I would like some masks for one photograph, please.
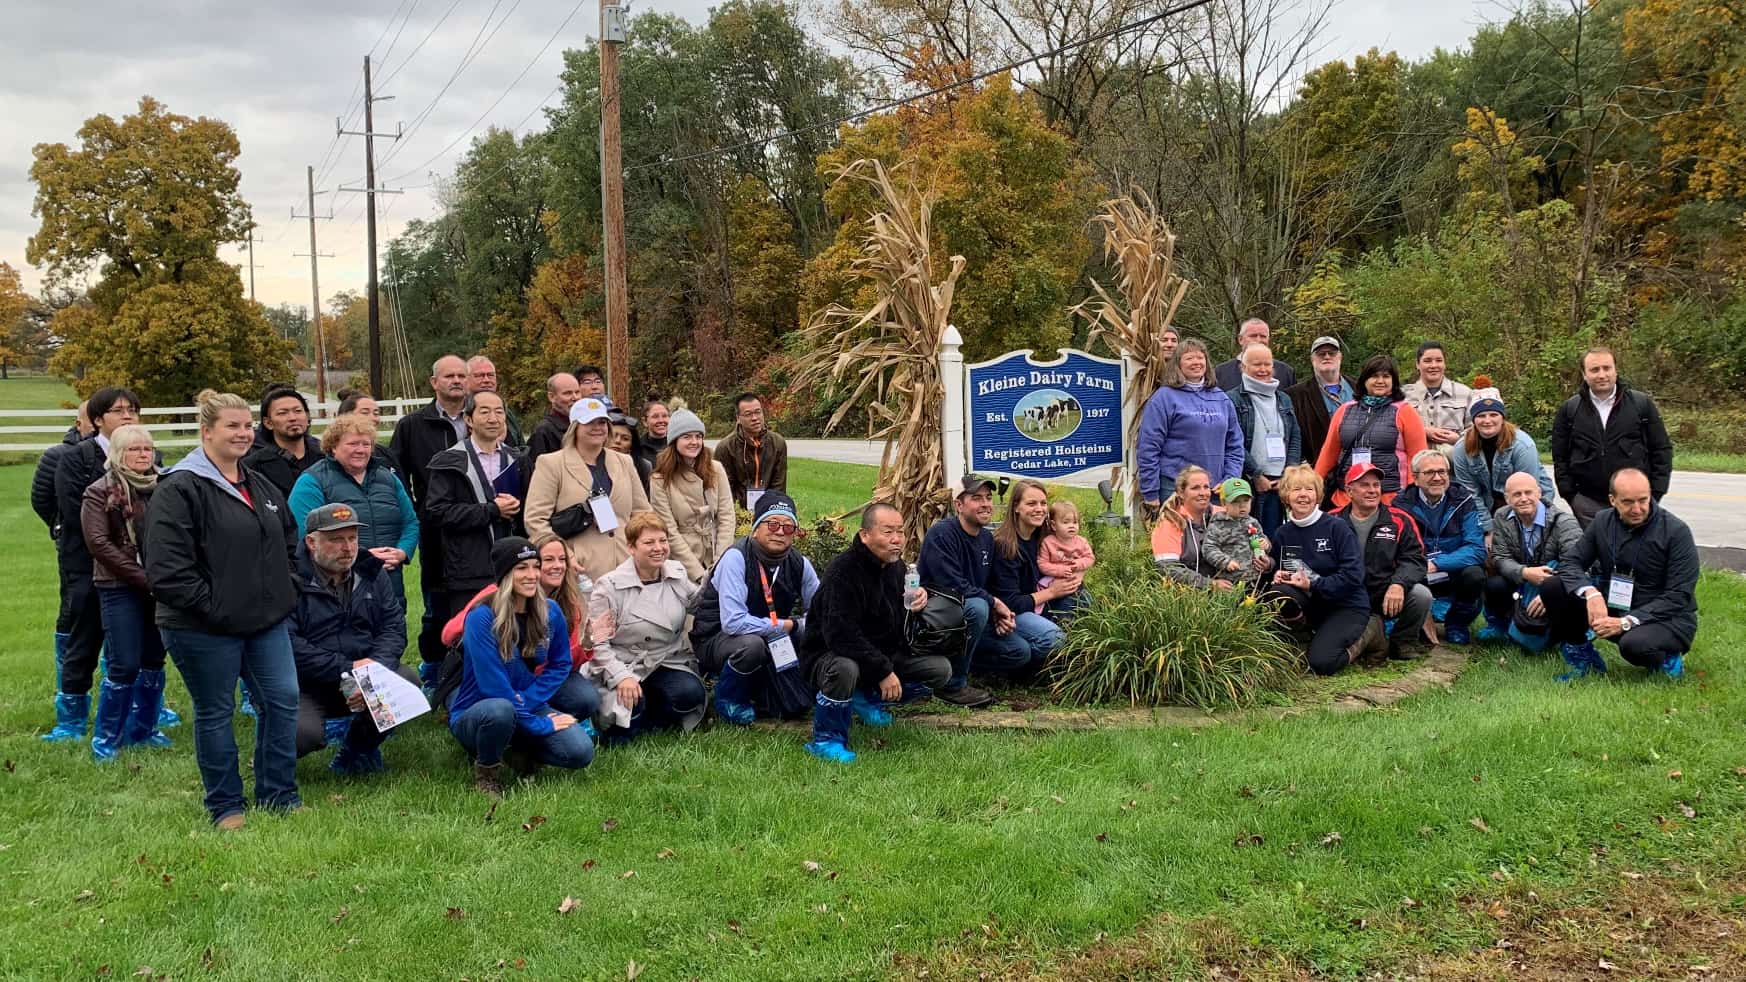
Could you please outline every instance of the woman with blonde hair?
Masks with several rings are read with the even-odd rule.
[[[1332,675],[1355,661],[1372,640],[1381,641],[1381,619],[1373,617],[1356,533],[1348,521],[1321,511],[1324,483],[1314,468],[1306,464],[1288,467],[1279,481],[1279,492],[1286,509],[1286,519],[1271,535],[1280,563],[1264,596],[1281,603],[1281,616],[1287,624],[1300,625],[1312,633],[1307,653],[1308,666],[1318,675]]]
[[[288,498],[294,520],[300,528],[309,512],[328,503],[348,504],[365,525],[360,531],[359,547],[381,560],[403,609],[405,605],[403,568],[415,552],[421,530],[416,511],[403,483],[378,454],[376,421],[367,416],[354,414],[335,417],[320,439],[324,457],[298,477]]]
[[[704,439],[704,425],[698,415],[682,408],[669,416],[667,445],[657,456],[651,480],[651,503],[668,531],[672,559],[682,564],[690,581],[699,584],[720,555],[734,544],[736,528],[735,504],[724,466],[714,459]]]
[[[1202,467],[1190,465],[1177,474],[1173,493],[1163,503],[1151,536],[1152,551],[1157,568],[1166,579],[1194,587],[1214,587],[1221,590],[1233,588],[1234,584],[1216,562],[1203,554],[1212,495],[1210,475]]]

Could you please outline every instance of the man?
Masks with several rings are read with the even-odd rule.
[[[561,372],[553,375],[547,380],[546,393],[550,409],[548,413],[536,426],[528,440],[526,458],[529,462],[529,470],[539,456],[560,450],[569,426],[569,410],[581,396],[580,384],[573,374]]]
[[[866,725],[888,725],[892,719],[884,704],[923,699],[949,681],[952,666],[946,657],[923,655],[912,652],[905,630],[906,613],[923,611],[929,599],[924,588],[904,597],[906,567],[901,558],[906,539],[903,515],[892,505],[878,501],[863,509],[860,529],[850,546],[827,565],[810,609],[814,629],[806,633],[800,650],[804,669],[817,691],[813,736],[805,749],[823,759],[847,763],[856,757],[847,745],[852,718],[857,717]]]
[[[592,397],[605,399],[607,393],[604,373],[602,369],[593,365],[581,365],[573,373],[578,381],[580,392],[579,398],[584,397]]]
[[[735,399],[736,429],[716,445],[713,456],[726,470],[736,505],[755,512],[758,498],[766,492],[786,492],[787,464],[787,447],[781,436],[767,428],[764,404],[757,394],[746,392]]]
[[[487,356],[479,353],[468,360],[467,394],[471,395],[480,392],[498,392],[497,374],[494,362]],[[526,445],[519,422],[505,399],[505,409],[507,425],[505,444],[522,449]]]
[[[1698,624],[1695,591],[1699,575],[1699,557],[1688,526],[1656,503],[1650,476],[1635,468],[1626,468],[1613,475],[1609,496],[1610,510],[1601,511],[1587,528],[1568,563],[1561,565],[1557,573],[1566,594],[1584,605],[1588,627],[1598,637],[1613,641],[1626,661],[1677,680],[1683,673],[1683,654],[1691,649]],[[1573,661],[1566,680],[1605,670],[1605,663],[1590,645],[1581,664]],[[1555,602],[1548,593],[1548,607]]]
[[[1257,344],[1270,346],[1270,327],[1267,322],[1259,318],[1251,318],[1242,322],[1237,331],[1235,348],[1238,356],[1215,366],[1214,377],[1219,388],[1227,391],[1237,387],[1242,373],[1241,360],[1242,354],[1249,346]],[[1283,361],[1275,361],[1274,374],[1283,388],[1296,384],[1295,371]]]
[[[1618,376],[1613,351],[1602,346],[1587,350],[1580,361],[1583,383],[1577,393],[1563,403],[1554,417],[1551,446],[1557,494],[1567,502],[1586,530],[1602,508],[1611,478],[1621,469],[1634,468],[1647,474],[1653,496],[1658,502],[1667,492],[1672,471],[1672,448],[1657,405],[1647,394],[1633,390]]]
[[[433,602],[440,612],[439,629],[453,613],[464,608],[478,590],[495,581],[491,554],[494,541],[519,533],[526,483],[520,451],[504,442],[507,427],[505,407],[498,393],[483,391],[466,397],[462,407],[469,433],[463,441],[434,455],[428,466],[429,489],[425,509],[431,523],[442,530],[441,591],[433,591]],[[421,665],[421,679],[431,673]]]
[[[1242,375],[1238,386],[1225,392],[1236,408],[1237,418],[1245,439],[1246,453],[1242,477],[1252,487],[1253,515],[1265,535],[1271,535],[1284,519],[1276,485],[1286,466],[1304,461],[1301,431],[1292,400],[1281,395],[1281,383],[1273,377],[1275,363],[1269,348],[1262,344],[1252,344],[1242,352]]]
[[[1422,342],[1417,352],[1418,379],[1401,387],[1407,400],[1419,414],[1425,428],[1427,443],[1431,448],[1445,451],[1458,442],[1467,423],[1469,411],[1474,400],[1474,392],[1470,387],[1448,378],[1445,352],[1441,341]]]
[[[67,430],[60,442],[46,449],[40,457],[32,477],[31,498],[33,510],[46,525],[52,540],[57,538],[60,530],[60,520],[58,504],[55,494],[55,477],[60,462],[73,446],[95,434],[96,430],[88,415],[88,401],[82,401],[77,408],[75,424]]]
[[[782,492],[768,492],[757,501],[751,532],[723,554],[698,596],[691,641],[705,672],[720,673],[715,688],[715,713],[730,724],[750,725],[760,707],[767,715],[794,716],[814,704],[811,688],[800,665],[797,651],[805,644],[805,612],[810,610],[820,582],[812,563],[791,547],[799,529],[794,501]]]
[[[54,494],[59,533],[55,538],[60,579],[60,604],[54,637],[56,677],[55,726],[41,738],[47,741],[80,740],[85,735],[89,712],[89,695],[104,643],[99,598],[92,580],[93,561],[81,531],[81,509],[85,491],[106,469],[110,435],[118,428],[139,422],[140,398],[128,388],[107,387],[94,392],[88,401],[88,413],[97,430],[92,438],[73,444],[61,455],[54,469]]]
[[[1413,516],[1424,544],[1426,572],[1425,581],[1434,600],[1446,601],[1445,639],[1449,644],[1465,645],[1471,642],[1470,625],[1477,615],[1485,583],[1486,538],[1480,522],[1480,504],[1468,488],[1453,484],[1450,459],[1437,449],[1426,449],[1416,454],[1410,464],[1416,483],[1398,494],[1393,505]]]
[[[256,432],[254,449],[242,459],[244,465],[262,474],[285,495],[289,495],[298,477],[323,458],[320,441],[309,434],[311,417],[306,398],[290,385],[272,385],[263,395],[260,413],[261,422]]]
[[[935,598],[929,612],[937,605],[962,606],[957,619],[964,631],[963,646],[953,659],[951,676],[936,694],[946,702],[972,709],[988,705],[994,698],[988,691],[968,684],[967,677],[973,653],[986,642],[1015,630],[1016,618],[1012,611],[988,590],[994,554],[994,539],[987,527],[993,519],[995,482],[979,475],[967,474],[954,487],[954,514],[937,521],[925,534],[917,565],[922,585]]]
[[[294,656],[300,693],[296,741],[297,756],[305,756],[327,745],[326,720],[350,717],[329,769],[341,774],[370,774],[384,770],[380,750],[385,734],[377,729],[360,696],[343,694],[341,675],[374,660],[417,685],[418,677],[400,662],[407,641],[404,614],[380,559],[359,548],[359,529],[366,527],[348,504],[333,503],[311,510],[305,520],[306,533],[299,561],[299,598],[287,625]]]
[[[1576,604],[1566,604],[1559,619],[1550,618],[1544,594],[1559,588],[1556,569],[1571,562],[1582,533],[1575,516],[1546,506],[1536,476],[1519,471],[1505,480],[1506,504],[1494,513],[1488,554],[1495,572],[1486,579],[1484,600],[1486,626],[1480,633],[1481,642],[1508,638],[1537,653],[1554,640],[1564,646],[1580,648],[1586,644],[1587,618]],[[1566,655],[1572,665],[1586,662],[1585,651]]]
[[[1353,525],[1364,562],[1366,585],[1373,613],[1382,618],[1388,628],[1388,653],[1391,658],[1415,658],[1424,656],[1420,633],[1432,603],[1432,594],[1425,585],[1426,563],[1423,544],[1413,519],[1398,507],[1382,504],[1381,475],[1374,463],[1352,464],[1346,475],[1346,487],[1351,500],[1347,506],[1334,514]]]
[[[1312,343],[1311,354],[1312,375],[1296,385],[1286,387],[1285,391],[1292,403],[1302,434],[1302,451],[1305,459],[1312,462],[1317,459],[1328,434],[1332,414],[1339,406],[1354,399],[1352,381],[1341,374],[1343,350],[1340,340],[1329,336],[1320,336]]]
[[[420,519],[419,557],[423,613],[418,640],[421,662],[419,671],[428,691],[432,690],[446,649],[441,640],[441,628],[447,617],[438,617],[443,564],[441,531],[428,517],[428,466],[433,457],[465,437],[466,425],[462,410],[466,396],[467,364],[456,355],[445,355],[434,361],[429,382],[434,398],[427,406],[401,417],[396,423],[389,447],[396,469],[406,483]]]

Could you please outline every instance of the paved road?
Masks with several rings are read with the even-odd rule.
[[[1746,475],[1680,471],[1674,474],[1665,505],[1691,526],[1698,545],[1707,547],[1705,556],[1717,564],[1746,569]],[[791,455],[800,458],[877,465],[882,451],[882,443],[860,440],[841,440],[789,439],[788,444]],[[1107,473],[1093,472],[1068,479],[1065,484],[1092,488]]]

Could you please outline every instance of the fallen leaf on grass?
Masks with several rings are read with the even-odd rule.
[[[613,831],[620,825],[616,818],[609,818],[603,821],[601,828],[603,833],[609,833]]]
[[[202,966],[206,971],[211,971],[214,965],[215,959],[213,946],[207,945],[202,952],[200,960]]]
[[[1683,778],[1682,772],[1678,770],[1670,770],[1667,775],[1670,780],[1678,781]]]
[[[638,965],[634,960],[630,960],[627,965],[626,976],[627,982],[634,980],[640,975],[643,970],[644,966]]]
[[[572,912],[580,906],[579,902],[570,896],[565,896],[557,907],[558,914],[568,914]]]
[[[1683,801],[1677,802],[1677,806],[1686,819],[1694,819],[1698,816],[1696,810]]]
[[[727,921],[727,926],[729,930],[736,934],[740,934],[743,933],[742,926],[737,920],[731,919]]]
[[[1736,776],[1746,777],[1746,766],[1737,766],[1733,772]]]
[[[1401,904],[1402,907],[1406,909],[1413,909],[1420,906],[1420,902],[1413,898],[1409,897],[1403,897]]]
[[[1108,840],[1108,834],[1105,832],[1100,832],[1095,835],[1095,840],[1100,843],[1106,843]]]
[[[1476,816],[1469,819],[1469,824],[1484,834],[1491,834],[1492,830],[1488,825],[1481,817]]]
[[[1597,967],[1604,971],[1612,971],[1618,967],[1606,959],[1603,958],[1598,960]]]
[[[447,907],[445,917],[450,920],[458,921],[466,918],[466,913],[463,908],[454,906]]]
[[[1064,805],[1066,802],[1064,798],[1055,794],[1051,794],[1050,797],[1053,802],[1058,805]]]
[[[1330,848],[1342,842],[1343,838],[1339,832],[1335,831],[1330,831],[1319,840],[1320,844],[1323,848]]]
[[[523,823],[521,827],[524,832],[530,832],[543,825],[547,820],[546,816],[540,815],[530,816],[530,819]]]
[[[656,854],[656,860],[665,860],[674,858],[676,854],[674,850],[670,848],[664,848]]]
[[[15,762],[11,759],[5,759],[3,766],[6,773],[14,773],[16,767]]]
[[[349,906],[341,906],[335,916],[330,918],[330,923],[338,924],[349,916]]]
[[[621,874],[619,878],[622,880],[627,880],[636,876],[637,875],[635,870],[628,870]]]
[[[594,868],[598,865],[597,860],[591,858],[584,861],[581,865],[581,869],[585,872]]]
[[[804,870],[809,873],[817,873],[823,868],[818,862],[810,860],[805,860],[802,864]]]
[[[1237,792],[1240,797],[1247,798],[1254,798],[1254,790],[1249,786],[1245,785],[1240,787]]]
[[[1240,848],[1253,846],[1257,847],[1263,845],[1265,840],[1261,834],[1246,833],[1238,835],[1233,843],[1233,847]]]
[[[83,890],[74,896],[75,903],[87,903],[96,899],[95,893],[90,890]]]
[[[484,822],[488,823],[493,821],[499,802],[497,801],[493,801],[484,818]]]
[[[1632,871],[1623,871],[1620,875],[1632,880],[1640,880],[1644,878],[1644,874]]]

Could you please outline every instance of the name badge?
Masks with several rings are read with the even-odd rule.
[[[603,534],[608,534],[616,530],[619,526],[619,520],[614,510],[609,495],[597,495],[589,499],[589,505],[594,517],[596,529]]]
[[[1286,456],[1286,444],[1282,435],[1268,433],[1265,437],[1265,448],[1266,458],[1269,463],[1284,463]]]
[[[1607,594],[1607,605],[1610,611],[1623,612],[1631,609],[1634,592],[1634,580],[1627,574],[1614,573],[1609,579]]]
[[[792,639],[785,635],[769,642],[768,646],[773,665],[777,671],[787,670],[798,664],[798,660]]]
[[[746,491],[746,507],[748,511],[755,514],[758,503],[765,493],[766,489],[758,488],[748,488]]]
[[[1354,448],[1351,453],[1351,463],[1354,465],[1368,465],[1372,463],[1372,452],[1370,448]]]
[[[1449,578],[1448,574],[1439,568],[1437,571],[1428,573],[1426,579],[1427,584],[1435,584],[1446,582]],[[1433,551],[1428,553],[1427,558],[1429,562],[1435,562],[1440,556],[1439,552]]]

